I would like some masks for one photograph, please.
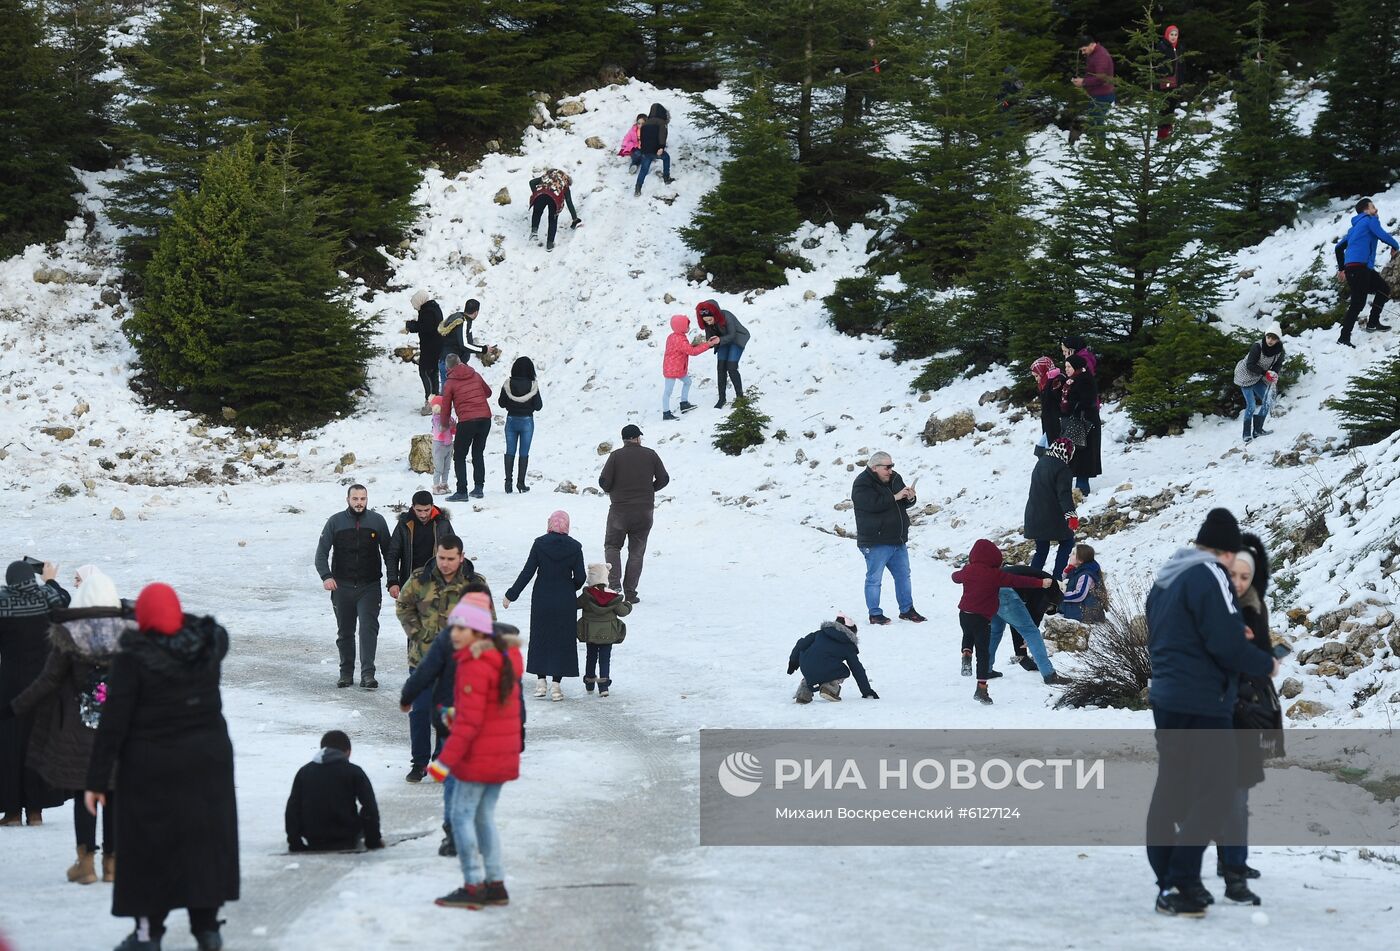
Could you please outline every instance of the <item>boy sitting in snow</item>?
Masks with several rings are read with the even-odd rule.
[[[351,743],[344,731],[331,730],[321,738],[321,748],[312,760],[297,772],[286,806],[285,825],[290,851],[351,851],[357,849],[362,834],[365,848],[378,849],[384,846],[380,831],[379,813],[371,783],[361,768],[349,762]]]
[[[858,657],[857,624],[848,614],[838,613],[836,620],[823,622],[820,629],[798,640],[789,658],[788,675],[800,669],[803,677],[795,696],[796,703],[805,704],[812,702],[814,687],[825,700],[839,702],[841,685],[848,675],[854,676],[864,698],[880,699],[869,683],[866,672]]]

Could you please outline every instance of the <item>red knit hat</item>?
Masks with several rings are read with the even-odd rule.
[[[139,594],[135,607],[136,620],[139,628],[144,631],[153,631],[170,637],[179,632],[183,626],[183,612],[178,596],[172,587],[163,583],[153,583],[146,586]]]

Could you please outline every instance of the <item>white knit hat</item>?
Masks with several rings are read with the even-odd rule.
[[[430,295],[428,291],[420,289],[414,293],[411,299],[411,304],[415,310],[420,309],[430,299]]]
[[[1276,321],[1272,321],[1265,330],[1265,335],[1272,335],[1281,340],[1283,339],[1283,333],[1280,324]]]
[[[605,563],[594,563],[587,565],[587,570],[586,585],[590,587],[599,584],[607,585],[609,578],[609,566]]]

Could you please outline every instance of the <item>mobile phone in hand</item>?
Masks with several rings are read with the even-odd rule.
[[[37,571],[41,571],[44,567],[44,563],[41,559],[37,559],[31,556],[25,556],[20,560],[24,563],[32,567]]]
[[[1272,654],[1275,658],[1280,660],[1286,657],[1292,652],[1292,648],[1288,644],[1280,643],[1273,646],[1272,650]]]

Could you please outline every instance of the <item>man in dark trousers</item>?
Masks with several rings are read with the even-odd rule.
[[[916,622],[927,620],[913,606],[907,545],[910,522],[908,511],[916,502],[916,494],[895,470],[891,455],[882,451],[871,454],[866,467],[853,482],[851,494],[857,529],[857,545],[866,562],[865,593],[869,623],[881,626],[892,622],[883,613],[880,603],[883,573],[888,569],[894,580],[900,619]]]
[[[1344,318],[1338,343],[1352,348],[1351,332],[1368,296],[1374,295],[1369,319],[1364,328],[1369,331],[1389,330],[1391,326],[1380,323],[1380,315],[1389,298],[1389,285],[1375,269],[1378,242],[1383,242],[1391,247],[1393,255],[1400,252],[1400,244],[1379,224],[1377,207],[1371,199],[1366,198],[1358,202],[1348,233],[1335,247],[1339,280],[1345,281],[1350,291],[1350,301]]]
[[[314,562],[325,589],[330,592],[336,623],[340,665],[338,688],[350,687],[353,681],[356,652],[355,634],[359,627],[361,688],[377,689],[374,665],[379,625],[378,616],[382,601],[380,581],[389,565],[389,529],[382,516],[367,508],[367,488],[355,483],[347,492],[347,508],[328,519],[321,533]]]
[[[610,498],[604,544],[605,558],[609,566],[609,588],[623,591],[627,603],[638,603],[637,588],[642,571],[648,536],[653,524],[656,492],[669,485],[669,476],[658,454],[653,450],[641,445],[642,430],[630,423],[621,430],[624,445],[610,454],[599,478],[599,485]],[[621,549],[625,540],[629,552],[624,575],[621,564]]]
[[[408,582],[411,575],[432,561],[440,539],[455,535],[447,512],[434,504],[432,494],[424,489],[413,494],[410,510],[398,516],[389,544],[389,557],[388,591],[391,598],[397,598],[401,587]]]
[[[406,330],[418,334],[419,346],[418,358],[420,375],[425,391],[425,403],[421,415],[431,415],[430,397],[439,393],[445,370],[441,362],[444,355],[442,334],[438,331],[442,320],[442,312],[439,305],[426,290],[419,289],[410,300],[417,316],[406,323]]]
[[[665,184],[671,184],[673,180],[670,175],[670,156],[666,149],[668,137],[669,113],[661,104],[657,103],[652,105],[648,116],[639,133],[640,165],[634,191],[634,196],[640,196],[643,183],[648,174],[653,163],[659,158],[662,163],[662,177]]]
[[[333,730],[322,735],[320,749],[311,762],[301,767],[295,777],[285,810],[285,827],[290,851],[348,851],[357,849],[362,836],[365,848],[373,850],[385,847],[380,830],[380,818],[372,785],[362,768],[350,763],[351,743],[345,732]]]
[[[1211,509],[1192,546],[1177,551],[1160,570],[1145,604],[1152,677],[1149,696],[1155,722],[1159,767],[1146,824],[1148,858],[1157,879],[1156,910],[1163,914],[1201,918],[1213,898],[1200,881],[1202,856],[1209,841],[1220,841],[1236,784],[1236,747],[1231,725],[1239,675],[1277,676],[1278,660],[1248,643],[1248,634],[1227,573],[1243,543],[1238,523],[1228,509]]]

